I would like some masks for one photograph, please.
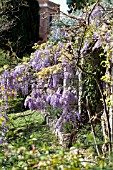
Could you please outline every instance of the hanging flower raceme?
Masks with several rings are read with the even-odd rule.
[[[92,17],[90,19],[90,23],[91,25],[95,25],[96,27],[99,26],[100,22],[101,18],[102,20],[103,14],[103,8],[100,6],[96,6],[93,10],[90,17]]]
[[[92,11],[91,16],[92,19],[97,18],[95,17],[101,18],[103,15],[103,11],[102,13],[103,10],[101,6],[96,6],[94,10]]]
[[[19,65],[12,69],[6,69],[0,76],[0,91],[1,103],[0,108],[1,106],[1,111],[2,115],[5,119],[2,124],[2,139],[0,140],[4,140],[5,135],[8,130],[8,127],[6,126],[7,118],[7,111],[9,108],[9,101],[18,96],[18,91],[19,93],[20,89],[24,96],[28,94],[28,85],[30,82],[32,78],[31,72],[28,72],[28,71],[31,66],[27,63],[21,65]],[[31,108],[30,104],[29,105]]]
[[[85,42],[82,49],[81,48],[81,53],[84,54],[87,52],[89,44],[86,40]]]
[[[51,108],[58,108],[60,109],[62,113],[58,121],[59,122],[60,122],[65,119],[66,115],[67,115],[74,110],[75,112],[76,108],[75,106],[76,104],[76,95],[75,95],[73,90],[68,88],[70,85],[71,80],[74,76],[74,70],[72,65],[73,64],[68,62],[73,60],[72,59],[72,55],[64,49],[66,44],[59,41],[56,45],[48,43],[47,44],[43,44],[39,47],[37,47],[36,51],[32,54],[29,62],[27,63],[20,64],[13,69],[9,71],[10,70],[6,70],[0,78],[0,85],[2,89],[2,97],[5,102],[5,107],[4,107],[7,111],[8,105],[8,100],[9,96],[14,97],[18,96],[18,92],[21,91],[24,96],[26,98],[24,103],[25,107],[29,107],[30,111],[31,110],[45,109],[48,105],[48,103]],[[64,37],[68,35],[68,31],[60,31],[60,29],[58,29],[56,33],[56,39],[58,39],[63,35]],[[64,82],[66,79],[66,85],[64,90]],[[58,122],[57,125],[61,125]],[[70,44],[69,42],[67,46]],[[61,56],[61,60],[59,59]]]
[[[60,79],[58,74],[54,74],[52,77],[53,81],[53,88],[57,88],[57,86],[59,83]]]

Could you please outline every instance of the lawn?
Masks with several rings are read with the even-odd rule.
[[[25,166],[29,169],[33,169],[30,167],[35,164],[41,159],[46,156],[55,155],[64,152],[64,148],[60,145],[59,144],[55,136],[51,131],[48,126],[44,124],[44,119],[41,113],[36,111],[34,112],[27,111],[25,112],[10,114],[8,116],[9,120],[8,121],[9,132],[6,134],[7,138],[8,145],[5,146],[5,159],[8,161],[3,162],[4,158],[3,153],[1,148],[1,161],[5,170],[9,170],[13,168],[14,167],[17,169],[24,169]],[[26,159],[27,157],[27,163],[24,165]],[[24,158],[23,156],[21,160],[21,155],[22,157],[24,153]],[[31,160],[31,156],[32,158],[33,156],[32,161]],[[30,158],[30,162],[28,161]]]
[[[9,122],[10,130],[7,135],[8,137],[9,142],[18,147],[25,146],[26,144],[27,148],[30,148],[33,143],[37,149],[41,152],[43,152],[43,146],[47,146],[49,150],[50,149],[51,149],[55,150],[52,152],[57,152],[57,149],[61,149],[62,148],[58,143],[55,136],[50,130],[48,126],[48,125],[43,124],[44,120],[44,119],[41,113],[36,111],[34,112],[26,111],[26,112],[14,114],[9,115]]]
[[[103,158],[98,158],[94,160],[92,159],[93,157],[93,153],[90,148],[86,150],[82,149],[77,150],[79,152],[76,152],[76,147],[75,150],[71,150],[66,148],[63,148],[59,143],[52,131],[49,129],[48,125],[44,124],[44,119],[41,113],[34,111],[36,112],[25,111],[25,112],[10,114],[8,116],[8,120],[9,118],[7,125],[9,128],[9,130],[6,136],[6,144],[0,147],[0,169],[7,170],[37,170],[35,169],[44,170],[94,170],[98,170],[102,169],[111,170],[110,168],[113,166],[112,162],[113,162],[111,159],[110,164],[108,167],[107,160],[105,163]]]

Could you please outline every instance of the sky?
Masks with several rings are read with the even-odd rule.
[[[66,0],[49,0],[55,3],[60,4],[60,10],[64,12],[67,12],[68,6],[67,8]]]

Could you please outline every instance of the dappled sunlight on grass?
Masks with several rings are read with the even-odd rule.
[[[9,124],[10,130],[7,134],[8,141],[14,145],[19,146],[17,147],[23,146],[26,144],[28,148],[31,148],[31,145],[34,144],[36,148],[42,152],[43,152],[44,149],[43,146],[47,149],[48,147],[48,151],[50,147],[55,150],[51,152],[57,152],[57,149],[60,149],[61,147],[58,143],[55,136],[50,130],[48,126],[48,125],[43,124],[44,120],[44,119],[41,113],[39,112],[34,112],[26,111],[26,112],[14,114],[9,115]]]

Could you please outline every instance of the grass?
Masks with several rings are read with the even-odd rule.
[[[79,150],[79,155],[78,153],[69,151],[69,149],[65,149],[61,146],[59,144],[55,136],[50,130],[48,126],[48,125],[43,124],[44,120],[43,115],[39,112],[33,112],[27,111],[22,113],[23,112],[8,115],[9,119],[8,124],[9,128],[9,132],[7,134],[7,140],[8,144],[5,145],[7,146],[0,147],[0,169],[7,170],[37,170],[35,169],[44,170],[61,170],[59,169],[66,170],[64,169],[71,170],[98,170],[102,169],[111,170],[110,168],[113,167],[113,162],[111,159],[109,165],[107,164],[108,160],[104,161],[104,159],[100,157],[99,159],[97,156],[96,161],[92,155],[93,151],[92,152],[90,147],[87,151],[87,156],[91,156],[91,159],[87,159],[86,155],[83,150]]]
[[[33,112],[27,111],[22,113],[22,112],[15,114],[10,114],[9,117],[9,127],[10,131],[7,134],[8,141],[13,145],[16,145],[16,147],[27,146],[28,149],[30,149],[33,143],[37,149],[42,153],[44,152],[45,148],[50,152],[57,153],[61,148],[62,150],[62,146],[59,145],[57,140],[56,139],[55,135],[51,132],[48,126],[43,124],[44,120],[44,119],[41,113],[39,112]]]
[[[39,112],[34,111],[36,112],[25,111],[25,112],[16,113],[12,114],[14,113],[8,115],[8,121],[7,125],[9,128],[9,130],[6,136],[7,142],[6,146],[4,146],[6,150],[4,150],[1,145],[0,150],[0,159],[1,165],[0,163],[0,168],[6,170],[12,170],[13,168],[17,170],[24,170],[24,167],[28,167],[26,168],[29,170],[33,169],[31,167],[36,165],[37,167],[37,163],[38,163],[44,159],[47,162],[49,158],[51,161],[51,155],[56,155],[64,151],[63,147],[59,145],[58,141],[57,141],[55,136],[51,131],[48,126],[44,124],[44,120],[43,115]],[[45,170],[45,165],[44,168]]]

